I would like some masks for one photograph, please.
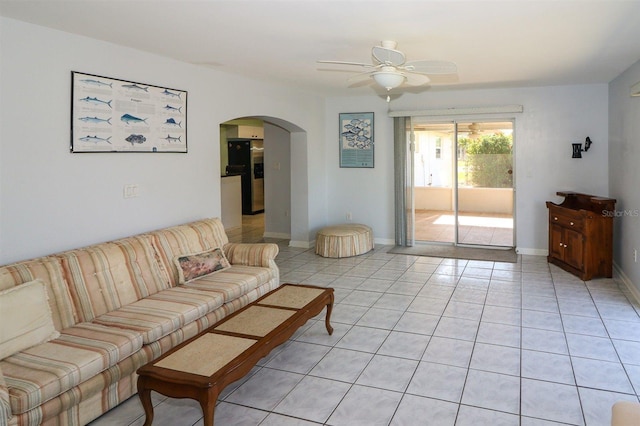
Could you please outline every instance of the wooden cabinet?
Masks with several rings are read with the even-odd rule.
[[[229,126],[227,130],[227,139],[264,139],[264,128],[260,126],[239,125],[237,126]]]
[[[616,200],[614,199],[572,192],[557,192],[558,196],[566,197],[561,204],[546,202],[549,212],[549,249],[548,262],[556,265],[576,275],[585,281],[597,276],[612,277],[613,218]]]

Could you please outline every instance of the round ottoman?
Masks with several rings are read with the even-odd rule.
[[[612,415],[611,426],[630,426],[637,425],[640,417],[640,406],[637,402],[625,401],[617,401],[612,408]]]
[[[323,228],[319,230],[316,236],[316,254],[325,257],[335,258],[350,257],[366,253],[374,248],[373,234],[372,229],[368,226],[360,224],[342,224]]]

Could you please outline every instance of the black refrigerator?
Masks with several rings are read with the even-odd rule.
[[[229,166],[227,169],[227,174],[231,170],[242,170],[241,180],[242,192],[242,214],[247,215],[251,215],[264,212],[264,149],[263,140],[243,139],[228,139],[228,154]]]

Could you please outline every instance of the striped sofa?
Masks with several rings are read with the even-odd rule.
[[[56,337],[0,359],[0,425],[84,425],[136,393],[136,369],[279,285],[279,271],[275,263],[278,247],[274,244],[249,244],[229,243],[220,219],[203,220],[0,267],[0,291],[7,293],[24,284],[43,281]],[[221,247],[231,267],[182,284],[175,259],[179,256],[215,249]],[[0,311],[0,322],[13,320]]]

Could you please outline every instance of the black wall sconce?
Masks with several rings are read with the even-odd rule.
[[[582,158],[581,152],[587,152],[592,144],[591,138],[587,137],[586,138],[584,145],[584,151],[582,148],[582,144],[580,143],[573,143],[572,145],[573,149],[573,153],[572,158]]]

